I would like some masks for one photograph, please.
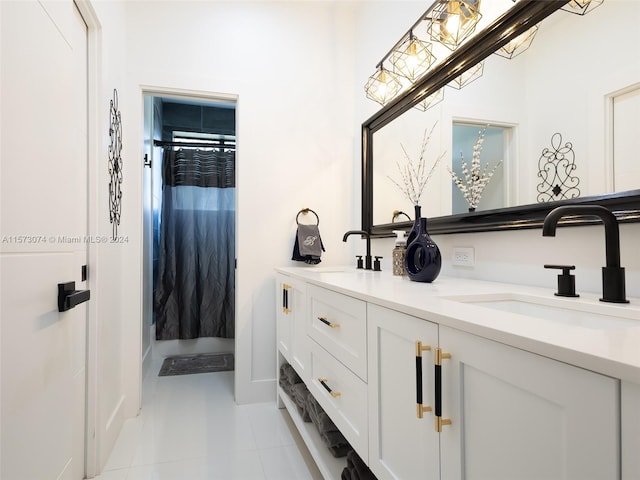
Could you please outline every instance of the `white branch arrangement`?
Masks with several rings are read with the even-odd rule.
[[[461,152],[462,177],[460,177],[447,165],[447,169],[451,175],[454,182],[461,192],[468,203],[470,209],[475,209],[480,201],[483,192],[496,170],[501,165],[502,160],[498,161],[494,167],[489,171],[489,162],[482,169],[480,159],[486,128],[486,126],[483,130],[479,131],[477,140],[474,146],[472,160],[470,170]]]
[[[412,161],[406,151],[405,147],[401,144],[402,149],[406,163],[402,166],[398,161],[396,164],[402,180],[402,185],[391,177],[387,176],[414,205],[418,205],[427,182],[434,172],[436,167],[445,154],[444,152],[438,156],[431,168],[427,171],[427,161],[425,157],[425,153],[432,134],[437,122],[432,127],[428,134],[426,128],[424,133],[422,145],[418,161]]]

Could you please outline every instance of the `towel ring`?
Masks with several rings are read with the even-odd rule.
[[[317,222],[316,225],[319,225],[319,217],[316,212],[309,208],[304,208],[297,213],[296,218],[296,224],[300,225],[298,219],[300,214],[302,214],[306,215],[310,212],[314,214],[316,218]]]

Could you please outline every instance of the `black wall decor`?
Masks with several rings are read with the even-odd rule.
[[[109,129],[110,143],[108,150],[108,169],[110,178],[109,185],[109,196],[110,222],[112,225],[112,237],[115,241],[117,237],[117,229],[120,223],[121,211],[121,202],[122,196],[121,185],[123,180],[121,151],[122,149],[122,136],[121,113],[118,108],[118,94],[116,89],[113,90],[113,98],[110,102],[110,125]]]
[[[572,145],[569,141],[562,145],[562,134],[556,133],[551,136],[551,148],[544,148],[538,162],[539,170],[537,176],[542,180],[537,186],[538,195],[537,198],[538,202],[546,202],[555,200],[576,198],[580,196],[580,190],[578,186],[580,182],[579,178],[573,174],[577,167],[575,163],[575,153]]]

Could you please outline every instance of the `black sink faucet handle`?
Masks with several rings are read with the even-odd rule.
[[[625,285],[625,270],[620,264],[620,251],[619,228],[617,218],[612,212],[603,206],[595,205],[564,205],[553,209],[548,213],[543,222],[542,235],[554,237],[556,233],[556,227],[561,218],[565,216],[595,216],[603,222],[605,229],[605,242],[606,266],[602,268],[602,287],[603,295],[599,301],[617,303],[630,303],[626,298]]]
[[[562,274],[558,274],[558,290],[555,294],[556,296],[573,297],[579,297],[579,295],[575,293],[575,276],[570,273],[571,270],[575,270],[575,265],[563,265],[545,264],[543,268],[552,269],[557,269],[562,270]]]
[[[376,271],[381,271],[381,266],[380,259],[384,258],[381,256],[374,256],[373,270]]]
[[[369,233],[365,231],[361,230],[352,230],[346,232],[343,237],[343,242],[346,242],[349,236],[352,235],[357,234],[365,237],[366,241],[366,254],[364,263],[364,267],[367,271],[372,269],[371,244],[371,237]],[[363,268],[361,267],[361,258],[358,262],[358,268]]]

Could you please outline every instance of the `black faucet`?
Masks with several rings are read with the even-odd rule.
[[[603,296],[600,300],[604,302],[627,303],[625,288],[625,270],[620,265],[620,253],[619,230],[617,219],[607,208],[596,205],[568,205],[555,208],[545,217],[542,236],[555,236],[557,223],[564,215],[585,215],[598,217],[603,221],[605,228],[606,266],[602,268]]]
[[[365,265],[365,269],[370,270],[372,269],[371,243],[370,233],[360,230],[352,230],[346,232],[343,237],[343,242],[346,242],[348,237],[353,234],[358,234],[362,235],[366,237],[366,248]]]

